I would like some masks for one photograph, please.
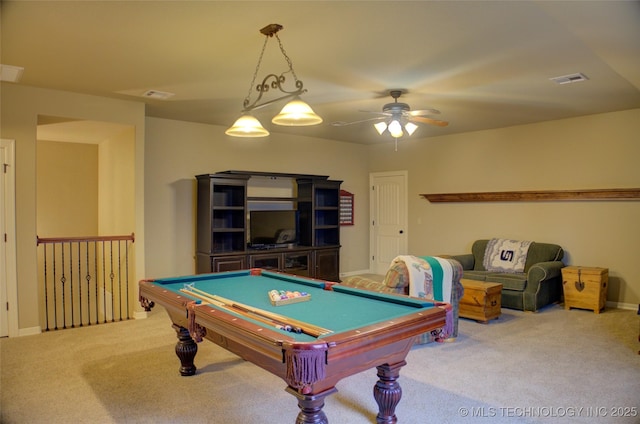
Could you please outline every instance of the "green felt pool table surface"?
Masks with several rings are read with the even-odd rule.
[[[188,297],[181,289],[189,286],[194,287],[209,294],[232,300],[249,306],[289,317],[331,330],[335,333],[351,330],[413,313],[419,309],[433,307],[433,303],[425,300],[402,298],[387,294],[367,292],[333,284],[328,290],[327,282],[262,270],[258,276],[249,270],[181,277],[154,280],[153,283]],[[312,298],[308,301],[278,306],[272,305],[268,293],[273,290],[296,291],[309,293]],[[296,334],[278,330],[288,334],[301,341],[310,340],[310,336],[303,334]]]

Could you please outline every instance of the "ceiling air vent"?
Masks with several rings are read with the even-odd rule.
[[[577,73],[573,74],[551,78],[549,79],[557,84],[566,84],[584,81],[588,80],[588,79],[584,74],[580,73]]]
[[[141,95],[144,97],[163,100],[164,100],[174,96],[174,93],[166,92],[155,90],[148,90]]]
[[[21,78],[25,68],[16,66],[0,64],[0,81],[5,81],[15,83],[19,82]]]

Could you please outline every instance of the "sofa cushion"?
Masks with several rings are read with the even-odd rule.
[[[527,284],[527,274],[523,273],[496,273],[485,271],[464,270],[463,274],[463,278],[472,280],[499,283],[503,285],[503,289],[505,290],[524,291]]]
[[[527,274],[523,273],[515,273],[511,274],[507,273],[487,273],[486,276],[485,281],[499,283],[503,285],[503,290],[524,291],[526,287],[527,283]]]
[[[531,266],[541,262],[556,261],[561,261],[564,254],[563,249],[559,245],[546,243],[536,243],[538,242],[532,244],[531,248],[529,250],[524,272],[528,272]]]
[[[488,245],[489,240],[478,240],[473,243],[472,248],[472,253],[474,257],[474,266],[473,270],[480,271],[486,271],[483,264],[484,256],[486,249],[487,243]]]

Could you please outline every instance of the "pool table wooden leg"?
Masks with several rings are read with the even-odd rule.
[[[374,397],[379,407],[379,412],[375,421],[379,424],[393,424],[397,423],[397,418],[395,414],[395,409],[401,398],[402,394],[402,390],[398,381],[400,369],[406,364],[406,360],[392,365],[384,364],[377,367],[379,380],[374,387]]]
[[[328,424],[328,420],[322,409],[324,405],[324,399],[329,395],[337,391],[337,389],[332,388],[320,393],[309,395],[303,394],[294,388],[290,386],[285,390],[297,398],[300,411],[297,417],[295,424]]]
[[[196,366],[194,365],[194,361],[198,348],[196,343],[191,336],[187,329],[175,324],[172,326],[177,333],[178,341],[175,347],[175,351],[181,363],[180,372],[181,376],[190,376],[196,374]]]

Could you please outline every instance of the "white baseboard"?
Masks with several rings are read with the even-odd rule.
[[[18,337],[34,335],[43,333],[42,332],[42,328],[40,326],[36,326],[36,327],[25,328],[21,329],[18,330]]]
[[[608,301],[606,303],[606,307],[619,309],[630,310],[634,310],[634,311],[638,310],[639,306],[638,304],[627,303]]]
[[[148,316],[149,312],[143,311],[135,311],[133,314],[133,318],[136,319],[144,319],[148,318]]]

